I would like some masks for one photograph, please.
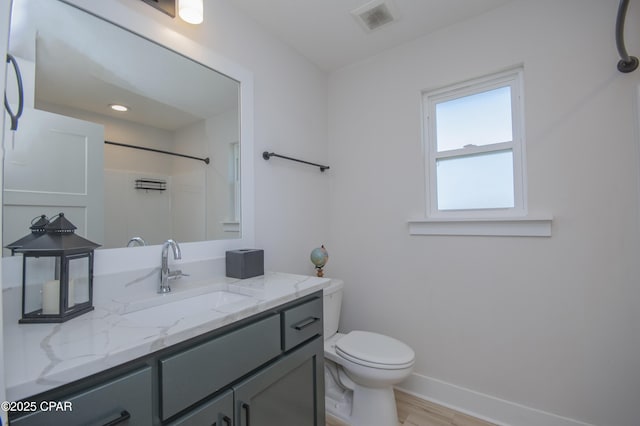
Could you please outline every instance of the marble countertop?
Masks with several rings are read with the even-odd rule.
[[[123,275],[96,277],[94,281],[94,302],[95,310],[61,324],[17,324],[21,314],[21,287],[3,289],[3,306],[6,396],[9,401],[19,400],[127,362],[317,291],[329,284],[330,279],[282,273],[267,273],[263,276],[240,280],[223,277],[171,282],[173,291],[165,295],[156,294],[158,268],[152,270],[132,272]],[[226,299],[217,307],[191,309],[188,300],[195,296],[209,294],[218,291],[231,292],[231,299]]]

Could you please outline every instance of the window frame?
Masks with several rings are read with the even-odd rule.
[[[422,91],[423,125],[423,137],[425,150],[426,206],[427,216],[431,218],[494,218],[527,216],[524,122],[524,109],[523,66],[515,68],[433,90]],[[514,207],[448,210],[438,210],[437,177],[437,161],[441,159],[460,158],[487,153],[495,153],[506,150],[511,150],[513,158]],[[437,144],[435,114],[436,104],[500,88],[510,86],[511,95],[512,141],[478,146],[472,145],[457,149],[437,152]]]

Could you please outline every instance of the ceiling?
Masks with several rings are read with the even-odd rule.
[[[439,29],[481,14],[507,3],[512,0],[267,0],[226,0],[241,10],[281,40],[291,46],[324,70],[332,71],[376,54]],[[398,14],[398,19],[373,31],[367,33],[350,12],[369,3],[378,4],[384,2]]]

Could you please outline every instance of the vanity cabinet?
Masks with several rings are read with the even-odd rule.
[[[48,426],[53,424],[111,426],[156,426],[160,425],[183,426],[273,426],[277,425],[324,426],[324,343],[322,335],[322,292],[318,292],[238,322],[129,362],[111,370],[29,398],[24,401],[70,401],[74,409],[70,412],[41,411],[22,414],[10,413],[10,424],[22,426]]]

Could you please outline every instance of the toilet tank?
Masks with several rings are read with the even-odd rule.
[[[328,339],[336,334],[338,330],[341,308],[343,289],[344,284],[342,280],[336,279],[332,279],[329,285],[323,289],[323,299],[324,340]]]

